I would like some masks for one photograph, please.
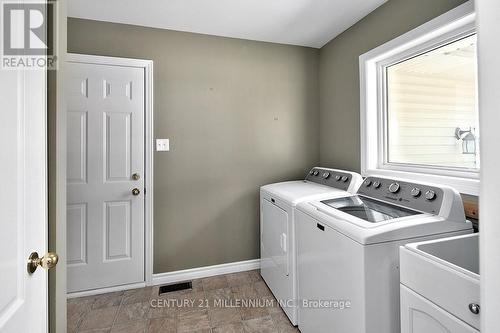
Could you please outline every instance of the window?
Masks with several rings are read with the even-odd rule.
[[[472,4],[467,3],[365,54],[360,57],[361,99],[362,173],[381,176],[400,177],[449,185],[464,193],[477,195],[479,190],[479,136],[477,94],[477,37],[474,28],[475,17]]]
[[[476,50],[477,37],[473,34],[411,58],[385,67],[385,86],[387,101],[384,109],[387,114],[386,133],[387,163],[396,163],[477,170],[479,166],[479,155],[475,145],[478,137],[477,87],[476,80],[477,57]],[[473,142],[463,144],[464,140]]]

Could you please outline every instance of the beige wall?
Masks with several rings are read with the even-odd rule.
[[[210,36],[70,18],[68,22],[68,52],[149,59],[154,60],[155,72],[155,138],[171,138],[171,152],[155,154],[155,222],[154,271],[157,273],[255,258],[259,256],[259,228],[258,187],[263,184],[287,179],[300,178],[307,169],[320,161],[322,165],[360,171],[359,126],[359,55],[418,26],[464,2],[460,0],[390,0],[319,50],[307,48]]]
[[[77,19],[68,19],[68,52],[149,59],[154,60],[154,100],[155,138],[171,138],[171,152],[155,154],[154,273],[259,258],[259,215],[258,190],[260,185],[283,180],[303,177],[305,171],[319,161],[318,107],[318,69],[319,51],[315,49],[202,35]]]
[[[320,82],[320,160],[322,165],[331,165],[360,172],[360,165],[359,74],[359,56],[364,53],[406,32],[465,2],[461,0],[390,0],[362,20],[334,39],[321,49],[319,74]]]

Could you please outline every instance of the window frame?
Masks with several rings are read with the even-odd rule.
[[[361,155],[361,172],[364,177],[368,175],[403,178],[415,181],[432,182],[450,186],[465,194],[479,195],[479,169],[473,169],[388,162],[387,134],[387,113],[386,68],[390,66],[476,33],[474,5],[469,1],[442,15],[360,56],[360,111]]]

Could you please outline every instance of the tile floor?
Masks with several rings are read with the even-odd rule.
[[[300,332],[292,326],[257,271],[250,271],[194,280],[192,289],[164,294],[158,297],[158,287],[150,287],[72,299],[68,299],[68,333],[80,333],[89,332],[102,333],[106,332],[117,333],[141,333],[180,332],[220,333],[239,332],[279,333]]]

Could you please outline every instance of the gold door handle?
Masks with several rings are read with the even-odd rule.
[[[135,180],[139,180],[140,178],[140,174],[139,173],[135,173],[132,175],[132,179]]]
[[[47,270],[52,268],[56,266],[58,262],[59,259],[57,254],[53,252],[49,252],[46,254],[41,258],[40,259],[37,252],[32,252],[29,257],[28,259],[27,268],[29,274],[33,274],[39,266]]]
[[[138,196],[140,194],[140,190],[138,188],[134,188],[132,191],[132,193],[134,196]]]

